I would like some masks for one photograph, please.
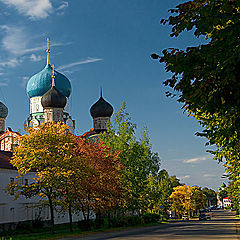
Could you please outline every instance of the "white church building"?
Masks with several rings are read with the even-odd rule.
[[[27,198],[21,196],[15,201],[14,196],[4,191],[9,183],[16,181],[18,174],[16,169],[11,165],[10,160],[14,147],[18,145],[19,141],[20,133],[14,131],[10,128],[5,129],[5,120],[8,114],[8,108],[0,101],[0,231],[11,228],[14,229],[19,222],[30,221],[41,218],[42,220],[46,221],[50,220],[50,212],[48,207],[43,208],[39,207],[39,197]],[[68,109],[68,99],[71,93],[71,84],[68,78],[54,69],[49,62],[49,55],[50,51],[48,45],[47,50],[47,64],[41,71],[30,78],[27,84],[27,94],[30,100],[30,113],[26,121],[26,126],[34,127],[38,126],[41,122],[54,121],[62,121],[68,125],[71,132],[74,132],[75,126],[75,122],[70,115]],[[84,134],[85,137],[93,137],[106,130],[107,124],[113,112],[113,107],[103,99],[102,92],[99,100],[91,106],[90,113],[93,118],[93,128]],[[58,224],[68,222],[68,214],[56,212],[55,215],[55,223]],[[25,184],[29,184],[33,181],[34,173],[29,173],[20,179],[20,181]],[[82,214],[73,216],[73,221],[77,221],[83,219]],[[52,98],[51,94],[55,94],[57,92],[59,95],[57,100]],[[61,94],[60,100],[58,99]]]

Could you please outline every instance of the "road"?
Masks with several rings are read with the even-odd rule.
[[[120,240],[145,240],[143,239],[154,240],[175,239],[179,240],[192,239],[196,240],[203,239],[207,240],[218,239],[240,239],[236,232],[236,228],[238,224],[240,229],[240,222],[234,218],[234,213],[229,211],[218,210],[212,212],[214,215],[210,221],[196,221],[196,220],[180,222],[170,223],[151,227],[137,228],[129,230],[125,230],[113,232],[108,232],[96,234],[92,234],[79,237],[69,238],[64,239],[67,240],[105,240],[109,239]]]

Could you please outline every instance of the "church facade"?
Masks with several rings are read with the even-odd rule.
[[[28,127],[36,128],[39,124],[51,121],[59,121],[63,122],[69,126],[69,130],[74,133],[75,127],[75,123],[70,114],[68,108],[68,100],[72,90],[70,81],[67,77],[55,70],[53,65],[50,65],[49,56],[50,51],[48,43],[47,52],[47,64],[41,71],[30,78],[27,84],[27,92],[30,102],[30,112],[25,123]],[[37,197],[28,199],[22,196],[18,199],[14,201],[14,196],[10,195],[4,190],[10,182],[16,181],[18,174],[16,169],[11,165],[10,160],[13,148],[19,144],[20,133],[14,131],[10,128],[5,129],[5,121],[8,114],[8,108],[0,101],[0,231],[6,229],[13,228],[20,222],[27,221],[31,221],[41,217],[42,220],[50,220],[50,215],[48,207],[42,208],[37,207],[39,199]],[[113,113],[113,108],[103,97],[101,92],[100,97],[96,103],[94,103],[90,109],[90,113],[93,119],[93,128],[89,131],[82,135],[85,137],[93,137],[106,130],[108,121]],[[55,223],[58,224],[68,222],[68,217],[66,213],[56,213]],[[29,173],[20,179],[21,182],[27,184],[32,184],[35,173]],[[82,218],[81,214],[76,216],[72,219],[76,221]]]

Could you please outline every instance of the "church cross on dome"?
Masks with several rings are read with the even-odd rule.
[[[46,48],[47,56],[47,65],[51,64],[50,63],[49,57],[50,53],[49,42],[49,38],[47,38],[47,50]]]

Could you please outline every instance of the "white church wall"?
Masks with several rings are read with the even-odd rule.
[[[37,96],[39,97],[34,97],[30,98],[30,114],[35,113],[43,113],[44,111],[43,106],[42,108],[41,100],[42,96]],[[64,107],[64,112],[68,113],[69,112],[68,105],[68,99],[67,97],[67,102],[65,108]]]
[[[4,169],[0,168],[0,224],[11,223],[15,223],[19,222],[24,221],[34,220],[40,217],[44,221],[50,220],[50,211],[48,206],[43,208],[39,206],[40,197],[26,198],[24,196],[20,196],[17,200],[14,200],[14,196],[8,193],[4,190],[11,181],[16,181],[18,174],[16,170]],[[55,211],[54,215],[55,217],[55,224],[69,223],[68,213],[66,212]],[[28,173],[26,176],[19,178],[24,184],[26,180],[30,185],[33,181],[34,173]],[[83,219],[83,215],[81,212],[78,214],[73,214],[73,221],[75,222]],[[90,217],[95,218],[95,214],[93,212]]]
[[[0,169],[0,223],[6,223],[24,221],[29,220],[33,220],[34,214],[34,210],[31,206],[39,201],[37,197],[31,198],[33,199],[28,199],[23,196],[21,196],[16,200],[14,200],[15,197],[6,192],[5,189],[10,182],[11,181],[16,181],[18,174],[16,170],[4,169]],[[20,178],[20,181],[28,181],[28,183],[31,183],[34,175],[33,173],[28,173],[24,178]]]

